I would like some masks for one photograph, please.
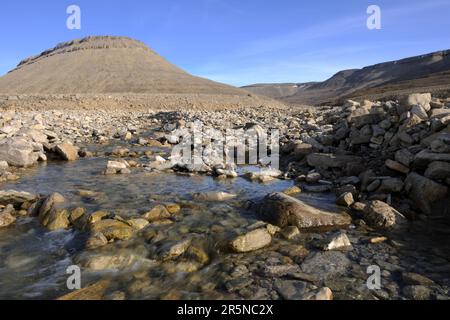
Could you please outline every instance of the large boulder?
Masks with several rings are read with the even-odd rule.
[[[441,211],[439,210],[447,206],[449,201],[448,196],[449,190],[447,187],[427,178],[416,173],[412,173],[407,176],[405,183],[405,189],[409,196],[423,212],[427,214],[431,214],[436,211]]]
[[[38,162],[39,157],[39,153],[35,152],[33,144],[25,139],[21,138],[14,138],[6,140],[6,142],[0,145],[0,161],[6,161],[9,165],[19,167],[28,167],[33,165]]]
[[[365,206],[364,213],[364,221],[370,226],[377,229],[386,230],[391,229],[398,226],[405,221],[405,217],[399,212],[387,204],[381,201],[377,200],[371,202]]]
[[[350,155],[346,155],[324,154],[315,153],[307,156],[307,161],[308,165],[312,167],[327,168],[345,168],[349,164],[353,163],[358,164],[362,163],[362,158],[357,156]]]
[[[431,152],[428,150],[424,150],[416,154],[414,159],[413,166],[420,169],[425,169],[431,162],[440,161],[446,162],[450,162],[450,153],[435,153]]]
[[[450,162],[445,162],[435,161],[437,162],[432,162],[428,167],[425,173],[425,177],[435,180],[441,180],[445,181],[445,179],[450,178]]]
[[[67,142],[63,142],[55,147],[55,153],[59,155],[60,156],[62,160],[71,161],[75,161],[78,157],[78,148]]]
[[[349,215],[342,213],[340,214],[326,211],[310,206],[302,201],[282,193],[273,193],[268,195],[267,195],[257,207],[257,214],[264,220],[279,227],[283,228],[289,225],[298,227],[300,229],[331,229],[345,227],[351,224],[351,219]]]
[[[431,107],[430,102],[431,104],[432,98],[432,97],[430,93],[426,93],[420,94],[421,93],[417,93],[415,94],[411,94],[402,99],[401,104],[408,108],[408,110],[415,106],[419,106],[423,108],[426,112],[430,111]]]
[[[42,222],[42,223],[48,230],[53,231],[64,229],[68,228],[70,224],[69,218],[70,214],[69,214],[68,210],[60,208],[52,208],[51,210]]]
[[[366,125],[376,124],[380,122],[385,119],[385,115],[384,113],[374,109],[372,110],[367,109],[369,108],[358,108],[354,110],[348,118],[349,123],[353,124],[355,127],[360,128],[365,126]]]

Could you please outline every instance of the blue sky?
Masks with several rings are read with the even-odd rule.
[[[122,35],[139,39],[173,63],[193,74],[238,86],[247,84],[267,82],[301,82],[325,80],[339,70],[359,67],[450,48],[450,0],[347,0],[343,1],[329,0],[304,1],[300,0],[146,0],[65,0],[43,1],[3,0],[0,5],[0,75],[14,68],[21,59],[36,54],[61,42],[90,35]],[[82,15],[82,30],[67,30],[66,25],[66,8],[73,4],[80,6]],[[367,15],[366,10],[371,3],[380,6],[382,15],[382,30],[369,30],[366,26]]]

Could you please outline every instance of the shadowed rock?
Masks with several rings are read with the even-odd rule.
[[[349,215],[345,214],[339,214],[330,212],[315,208],[307,204],[302,201],[282,193],[273,193],[268,195],[267,195],[257,207],[257,212],[260,217],[266,221],[282,228],[290,225],[298,227],[300,229],[329,229],[345,227],[351,224],[351,219]]]

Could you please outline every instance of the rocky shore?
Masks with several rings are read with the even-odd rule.
[[[88,273],[92,285],[62,298],[131,299],[135,298],[172,299],[220,298],[243,299],[448,299],[450,295],[450,248],[447,241],[450,236],[450,100],[432,98],[430,94],[413,94],[394,101],[347,101],[345,106],[289,109],[285,108],[241,108],[221,110],[151,111],[63,109],[23,110],[10,106],[0,111],[0,234],[19,228],[22,220],[31,219],[49,234],[65,230],[81,241],[69,258]],[[173,175],[194,181],[198,177],[209,177],[215,184],[230,186],[219,190],[195,189],[187,184],[189,199],[174,195],[154,195],[144,208],[129,207],[127,212],[102,207],[106,195],[100,191],[77,188],[76,194],[56,189],[44,195],[36,185],[33,192],[12,188],[30,175],[30,170],[54,163],[61,165],[96,159],[104,166],[95,174],[106,179],[129,179],[129,184],[138,179]],[[269,129],[278,129],[280,137],[280,168],[270,168],[266,157],[258,157],[254,166],[261,169],[243,173],[243,167],[223,162],[224,154],[214,149],[214,143],[221,142],[228,129],[254,131],[260,139]],[[195,165],[175,156],[172,150],[179,148],[191,149],[195,143],[201,146]],[[373,290],[367,287],[369,266],[378,266],[381,271],[381,287]],[[241,179],[265,192],[261,195],[243,195],[239,185]],[[326,206],[315,206],[302,196],[331,195]],[[186,138],[197,122],[203,125],[198,141]],[[241,144],[238,140],[232,148],[243,148],[248,155],[259,147],[254,143]],[[51,298],[65,295],[68,289],[60,288]],[[272,187],[280,182],[287,183],[281,190]]]

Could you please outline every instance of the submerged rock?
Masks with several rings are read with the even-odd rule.
[[[99,232],[103,234],[108,240],[127,240],[133,236],[134,232],[133,228],[129,225],[121,221],[116,220],[112,219],[105,219],[92,224],[91,224],[90,228],[91,232],[95,233]]]
[[[153,222],[170,218],[172,215],[167,209],[164,205],[157,205],[153,207],[153,208],[143,215],[143,219],[144,218],[150,222]]]
[[[225,201],[233,199],[237,197],[237,195],[224,192],[217,192],[211,191],[213,192],[206,192],[194,194],[194,199],[200,201],[210,201],[208,202],[217,201]]]
[[[303,300],[306,289],[306,283],[302,281],[292,280],[281,280],[277,279],[274,284],[275,289],[281,297],[285,300]]]
[[[232,240],[230,244],[233,251],[240,253],[250,252],[253,251],[258,250],[267,246],[271,243],[272,239],[270,234],[266,228],[262,229],[251,231]]]
[[[333,293],[331,289],[327,287],[323,287],[325,288],[321,288],[318,292],[311,295],[307,295],[305,298],[305,300],[310,300],[325,301],[329,301],[333,300]]]
[[[0,228],[8,227],[10,225],[15,222],[16,218],[11,214],[14,212],[14,207],[11,205],[9,205],[1,211],[0,212]]]
[[[38,217],[41,222],[43,222],[46,218],[49,213],[52,209],[53,207],[59,204],[63,204],[66,200],[65,199],[61,194],[57,193],[53,193],[45,199],[45,200],[39,209],[38,213]]]
[[[85,255],[77,258],[78,263],[79,263],[89,271],[119,271],[125,269],[129,270],[135,267],[137,267],[147,262],[152,262],[138,255],[128,251],[122,251],[120,252],[113,253],[107,254]]]
[[[110,280],[101,280],[87,287],[75,291],[61,297],[56,300],[60,300],[71,301],[82,300],[86,300],[90,301],[94,300],[103,300],[105,293],[107,289],[110,285]]]
[[[91,234],[87,240],[86,243],[86,248],[89,249],[95,249],[101,247],[102,247],[108,244],[108,240],[104,235],[104,234],[100,232],[96,232],[92,234]]]
[[[340,214],[329,212],[315,208],[307,204],[302,201],[282,193],[272,193],[265,197],[259,205],[257,205],[257,213],[262,219],[279,227],[283,228],[289,225],[295,226],[301,229],[328,228],[334,228],[345,227],[351,224],[351,217],[345,213]]]
[[[158,257],[164,261],[174,259],[180,256],[187,251],[191,243],[191,239],[189,239],[181,241],[164,243],[158,250],[157,253]]]
[[[24,192],[13,190],[5,190],[7,191],[0,190],[0,205],[6,205],[11,204],[16,207],[21,206],[23,203],[28,202],[34,202],[38,199],[37,195],[26,192]]]
[[[344,253],[337,251],[327,251],[325,252],[318,252],[309,257],[301,264],[301,268],[305,273],[313,275],[320,279],[328,279],[344,273],[348,270],[351,265],[351,262]]]

